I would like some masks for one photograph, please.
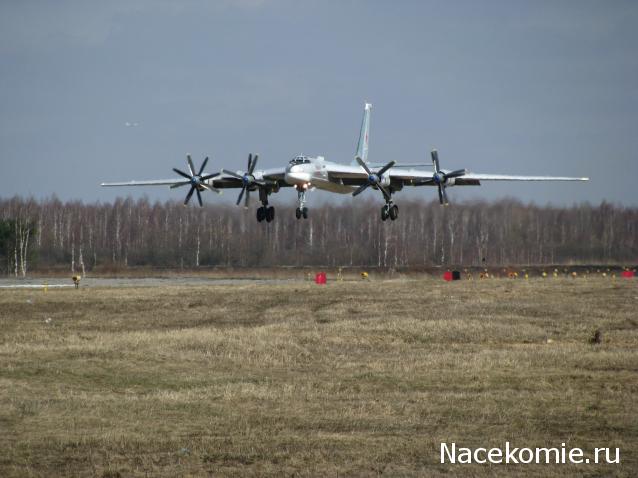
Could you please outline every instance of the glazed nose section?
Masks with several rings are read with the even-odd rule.
[[[303,167],[299,165],[293,165],[287,168],[285,176],[285,181],[289,184],[305,184],[311,182],[311,174],[305,171]]]

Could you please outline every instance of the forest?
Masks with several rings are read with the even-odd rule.
[[[490,202],[467,202],[441,207],[437,202],[403,201],[398,221],[381,222],[377,203],[362,201],[313,207],[309,219],[296,220],[293,205],[278,207],[275,221],[258,223],[255,218],[255,206],[248,209],[223,204],[185,207],[178,201],[154,202],[144,199],[121,198],[109,203],[63,202],[54,197],[40,200],[15,197],[0,200],[0,274],[25,276],[30,272],[62,269],[80,273],[138,267],[189,269],[211,267],[317,266],[336,267],[360,266],[386,268],[441,266],[453,267],[573,264],[607,264],[632,265],[638,261],[638,208],[606,203],[595,205],[583,203],[567,207],[540,206],[507,199]]]

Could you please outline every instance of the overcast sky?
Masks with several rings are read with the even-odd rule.
[[[180,200],[186,191],[162,188],[99,188],[99,182],[173,177],[172,167],[185,168],[185,154],[191,152],[197,164],[207,155],[212,157],[208,170],[244,168],[248,152],[260,152],[260,167],[282,166],[295,154],[324,155],[327,159],[349,163],[353,159],[364,101],[373,103],[369,154],[371,161],[429,162],[429,150],[436,146],[444,169],[468,168],[472,172],[590,176],[590,183],[485,184],[479,188],[452,188],[450,200],[512,196],[539,204],[610,201],[638,205],[638,1],[314,1],[274,0],[166,1],[4,1],[0,2],[0,198],[17,194],[44,197],[54,194],[63,199],[110,200],[119,195]],[[419,188],[401,196],[435,198],[435,188]],[[293,202],[292,190],[276,196],[273,202]],[[311,195],[310,204],[326,201],[328,192]],[[363,195],[383,202],[374,190]],[[235,199],[236,193],[227,190],[223,200]],[[205,194],[205,201],[221,200],[215,195]]]

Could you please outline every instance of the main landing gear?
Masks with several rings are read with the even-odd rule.
[[[303,216],[304,220],[308,218],[308,209],[305,205],[306,190],[301,188],[298,192],[298,206],[296,209],[295,214],[297,219],[301,219]]]
[[[275,208],[272,206],[267,206],[265,205],[257,209],[256,217],[258,222],[261,222],[265,220],[270,223],[274,218],[275,216]]]
[[[398,218],[398,206],[392,203],[393,202],[388,202],[382,207],[381,212],[381,217],[382,221],[386,221],[388,218],[394,221]]]
[[[268,206],[268,196],[269,192],[264,188],[259,188],[259,193],[262,206],[257,209],[256,216],[258,222],[267,221],[265,222],[270,222],[274,219],[275,215],[275,208],[272,206]]]

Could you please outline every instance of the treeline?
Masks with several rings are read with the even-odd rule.
[[[437,202],[402,201],[399,220],[380,222],[378,203],[361,201],[353,203],[313,207],[307,220],[296,220],[293,205],[278,208],[273,223],[258,223],[255,218],[256,204],[248,210],[228,205],[207,205],[203,208],[182,206],[179,202],[150,202],[146,200],[119,199],[112,203],[62,202],[55,198],[40,200],[16,198],[0,200],[0,269],[4,274],[25,275],[31,270],[63,267],[84,274],[91,270],[137,266],[188,268],[211,266],[251,267],[304,265],[390,267],[531,265],[577,263],[635,263],[638,259],[638,209],[603,203],[599,205],[582,204],[567,208],[528,206],[510,198],[493,202],[462,203],[442,208]]]

